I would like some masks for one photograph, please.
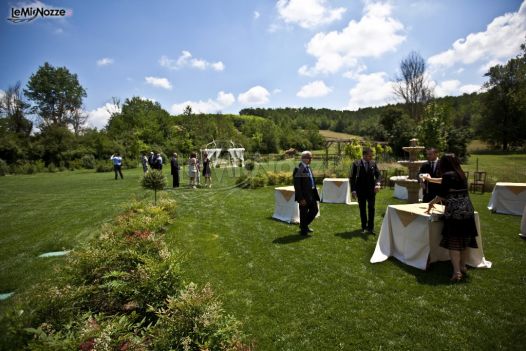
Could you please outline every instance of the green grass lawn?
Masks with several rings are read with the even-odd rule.
[[[464,350],[522,349],[525,344],[526,308],[524,301],[526,285],[525,254],[526,242],[518,237],[520,217],[490,214],[486,207],[490,194],[472,195],[473,204],[480,213],[485,256],[495,264],[492,269],[471,270],[467,282],[454,285],[449,283],[450,267],[448,262],[434,264],[429,272],[424,272],[401,264],[393,259],[374,265],[369,263],[377,237],[361,234],[357,207],[343,205],[321,204],[321,217],[313,223],[314,236],[304,239],[297,235],[298,227],[272,220],[274,193],[272,186],[251,191],[233,188],[232,169],[218,169],[214,174],[214,187],[210,189],[182,189],[165,191],[178,202],[176,223],[168,230],[167,239],[170,246],[186,256],[184,267],[186,280],[204,284],[209,281],[224,303],[225,309],[243,322],[244,328],[258,350],[451,349]],[[132,197],[154,196],[138,187],[140,170],[125,171],[125,181],[114,181],[112,173],[101,174],[85,171],[5,177],[0,178],[1,209],[0,246],[0,293],[22,289],[44,276],[52,274],[52,265],[61,263],[62,258],[42,259],[35,257],[42,252],[73,248],[81,242],[93,238],[101,223],[107,221]],[[401,203],[391,197],[392,191],[385,189],[378,195],[376,225],[378,230],[387,204]],[[289,161],[266,166],[271,170],[289,171],[293,163]],[[498,158],[491,167],[496,170],[504,163]],[[0,307],[10,304],[8,300],[0,303]]]

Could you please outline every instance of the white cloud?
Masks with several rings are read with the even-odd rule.
[[[434,89],[435,96],[439,97],[450,96],[454,96],[461,95],[465,93],[470,94],[474,92],[480,91],[481,87],[480,85],[470,84],[463,85],[459,80],[456,80],[448,80],[437,83],[433,81],[431,85]]]
[[[181,54],[177,60],[172,59],[164,55],[160,58],[159,62],[161,66],[168,68],[172,70],[177,70],[185,67],[189,67],[196,68],[201,70],[205,70],[209,68],[216,71],[224,71],[225,67],[224,63],[220,61],[214,62],[209,62],[203,59],[198,58],[194,58],[189,51],[184,50]]]
[[[340,20],[346,11],[344,7],[332,8],[326,4],[327,0],[278,0],[276,6],[279,16],[284,22],[298,25],[304,28],[310,28]]]
[[[450,49],[430,57],[428,60],[431,70],[436,70],[450,67],[457,63],[470,64],[482,60],[494,60],[511,58],[520,52],[520,45],[523,41],[526,34],[526,2],[523,2],[517,12],[510,13],[494,18],[484,32],[471,33],[464,38],[459,39],[455,41]]]
[[[274,95],[278,94],[282,92],[282,90],[278,88],[277,88],[273,90],[272,93]]]
[[[191,106],[193,113],[217,113],[230,106],[235,102],[235,98],[233,94],[220,91],[217,96],[215,100],[209,99],[206,101],[198,100],[200,101],[190,101],[190,100],[180,103],[176,103],[171,106],[171,112],[175,114],[180,114],[184,111],[187,106]]]
[[[267,89],[261,86],[254,86],[247,91],[238,95],[238,102],[244,105],[259,105],[264,104],[269,102],[269,96],[270,94]]]
[[[323,81],[319,80],[308,83],[305,85],[298,91],[297,96],[303,98],[309,98],[320,97],[325,96],[332,92],[332,88],[327,86]]]
[[[474,93],[472,92],[477,92],[481,91],[481,87],[480,85],[472,84],[466,84],[468,85],[464,85],[459,88],[459,93],[464,94],[464,93],[469,94]]]
[[[256,21],[260,16],[260,13],[258,11],[254,11],[253,13],[253,17]]]
[[[146,97],[144,96],[143,96],[138,97],[142,100],[146,101],[150,101],[154,103],[157,102],[155,99]]]
[[[221,90],[218,94],[216,101],[222,105],[223,106],[227,107],[231,105],[235,102],[235,98],[233,94],[229,93],[226,93],[222,91]]]
[[[171,90],[172,86],[168,79],[165,78],[148,76],[149,77],[145,77],[145,79],[146,83],[156,87],[159,87],[164,89]]]
[[[459,89],[462,83],[458,80],[445,80],[438,84],[433,82],[432,84],[431,82],[432,87],[434,84],[434,92],[437,97],[441,97],[448,96],[457,95]]]
[[[364,107],[381,106],[389,103],[393,96],[393,90],[392,83],[387,79],[387,74],[384,72],[377,72],[375,73],[358,75],[357,80],[357,85],[349,91],[350,97],[348,108],[354,110]]]
[[[492,67],[498,65],[502,65],[505,63],[502,61],[497,59],[493,59],[480,66],[478,72],[481,74],[486,74],[489,70]]]
[[[96,128],[101,129],[105,127],[112,113],[120,112],[121,110],[119,107],[111,103],[107,103],[100,107],[93,110],[87,112],[88,116],[87,124],[91,127],[95,127]]]
[[[98,60],[97,61],[97,65],[99,66],[103,66],[110,65],[114,63],[114,59],[105,57]]]
[[[2,99],[5,95],[5,91],[1,89],[0,90],[0,99]]]
[[[328,33],[319,32],[307,43],[307,52],[316,58],[316,64],[312,67],[302,66],[298,72],[303,75],[312,76],[319,74],[330,74],[335,73],[344,67],[355,69],[361,65],[359,59],[367,57],[379,57],[387,52],[394,51],[405,39],[403,24],[391,16],[391,6],[386,3],[367,3],[364,8],[364,16],[358,21],[351,20],[342,31],[332,31]]]

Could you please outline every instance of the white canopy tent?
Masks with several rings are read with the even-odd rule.
[[[221,155],[224,151],[228,153],[230,159],[229,162],[231,166],[236,167],[240,166],[244,167],[245,164],[244,159],[244,153],[245,149],[240,145],[235,143],[231,140],[227,142],[223,141],[219,141],[213,140],[211,143],[207,144],[200,150],[202,156],[206,151],[208,157],[215,168],[221,161]],[[241,161],[241,164],[238,162]]]

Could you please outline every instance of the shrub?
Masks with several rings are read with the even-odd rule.
[[[47,168],[48,172],[53,173],[57,171],[55,164],[52,161],[48,166]]]
[[[164,241],[164,228],[173,221],[175,213],[175,201],[161,199],[158,206],[134,201],[110,224],[105,224],[98,239],[83,245],[72,252],[53,277],[16,296],[13,300],[13,305],[0,315],[0,349],[61,350],[130,350],[202,349],[225,350],[248,349],[243,344],[238,322],[233,317],[227,316],[208,285],[201,289],[194,284],[184,285],[180,268],[181,256],[168,249]]]
[[[252,176],[246,175],[242,175],[236,179],[236,186],[242,188],[248,188],[253,189],[263,187],[267,184],[267,180],[266,176],[258,174],[259,175]]]
[[[157,191],[165,189],[166,184],[166,178],[162,172],[158,170],[149,170],[141,179],[141,184],[143,188],[147,189],[154,190],[154,202],[156,205],[157,197]]]
[[[267,181],[267,185],[273,186],[276,185],[292,185],[293,181],[291,172],[267,172],[266,175]]]
[[[4,176],[8,174],[9,172],[9,168],[6,162],[2,159],[0,159],[0,176]]]
[[[21,160],[17,160],[15,163],[10,166],[10,173],[19,174],[32,174],[37,172],[37,170],[34,164],[28,161]]]
[[[80,164],[81,164],[83,168],[90,169],[94,169],[96,166],[96,161],[94,156],[90,154],[89,154],[82,156],[82,158],[80,160]]]
[[[245,169],[250,172],[252,172],[255,168],[255,163],[252,161],[247,161],[245,164]]]
[[[46,168],[44,161],[40,160],[38,160],[34,162],[35,167],[37,172],[43,172]]]
[[[138,163],[135,159],[131,159],[123,158],[122,165],[123,168],[126,169],[134,169],[138,167]],[[166,168],[166,162],[168,162],[170,161],[163,158],[164,165]],[[169,165],[169,163],[168,163],[168,167]]]
[[[97,161],[96,172],[100,173],[105,172],[109,172],[113,171],[113,165],[106,161],[99,161],[98,163]]]

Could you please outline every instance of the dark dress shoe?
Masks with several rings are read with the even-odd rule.
[[[371,229],[366,231],[368,232],[367,233],[374,235],[375,235],[375,232]]]
[[[362,229],[361,234],[366,234],[367,232],[367,230],[366,229]]]

